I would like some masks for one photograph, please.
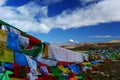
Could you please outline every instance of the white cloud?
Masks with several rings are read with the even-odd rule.
[[[0,6],[4,5],[5,4],[7,0],[0,0]]]
[[[79,0],[80,2],[87,3],[96,1],[98,0]]]
[[[81,5],[86,6],[89,4],[89,5],[92,4],[96,3],[102,0],[77,0],[79,1]]]
[[[39,6],[34,3],[35,2],[30,2],[27,4],[23,5],[19,7],[4,6],[0,6],[0,19],[1,19],[20,29],[24,31],[37,32],[39,32],[48,33],[51,29],[56,28],[60,28],[64,29],[75,28],[86,26],[96,25],[100,23],[105,23],[117,21],[120,21],[120,0],[103,0],[99,2],[91,5],[84,8],[78,8],[74,10],[66,10],[64,11],[59,15],[52,17],[48,17],[47,12],[48,14],[48,6]],[[1,1],[0,5],[4,5],[6,0],[2,0],[2,3]],[[60,0],[55,0],[56,1],[62,1]],[[50,0],[50,1],[54,1],[54,0]],[[49,0],[47,1],[49,2]]]
[[[50,31],[50,28],[45,25],[46,24],[40,23],[40,18],[45,18],[47,15],[47,6],[40,6],[33,4],[35,3],[30,2],[30,3],[23,5],[19,7],[2,6],[0,8],[0,15],[1,13],[0,18],[1,19],[18,28],[24,31],[29,32],[39,32],[46,33]],[[36,17],[37,15],[37,19]]]
[[[39,0],[43,2],[41,3],[48,4],[52,4],[60,2],[62,2],[62,0]]]
[[[18,27],[20,29],[27,32],[37,32],[35,33],[39,32],[44,33],[48,33],[50,30],[51,29],[44,24],[32,21],[28,21],[24,20],[26,21],[22,20],[24,21],[18,20],[13,20],[15,21],[11,20],[13,21],[9,21],[9,23],[13,24],[13,25]]]
[[[87,37],[94,38],[120,38],[120,36],[116,36],[106,35],[102,36],[98,35],[96,36],[89,36]]]
[[[114,36],[106,35],[104,36],[90,36],[88,37],[95,38],[110,38]]]
[[[106,23],[116,21],[120,21],[120,12],[119,8],[120,6],[120,0],[105,0],[103,1],[102,1],[96,4],[90,6],[86,8],[79,8],[73,11],[66,11],[62,12],[62,14],[51,18],[43,19],[42,22],[47,25],[51,26],[51,28],[60,28],[64,29],[75,28],[86,26],[96,25],[100,23]]]

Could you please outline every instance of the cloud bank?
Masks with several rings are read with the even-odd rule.
[[[120,36],[116,36],[106,35],[100,36],[102,35],[98,35],[94,36],[89,36],[87,37],[94,38],[120,38]]]
[[[0,6],[4,5],[6,2],[6,0],[0,0]]]
[[[90,36],[88,37],[95,38],[110,38],[114,36],[106,35],[104,36]]]
[[[78,1],[82,2],[83,6],[84,5],[87,3],[98,1],[100,0],[80,0]]]
[[[96,25],[102,23],[107,23],[111,22],[120,21],[120,9],[119,11],[120,4],[120,0],[103,0],[85,7],[79,8],[79,7],[74,10],[65,10],[60,14],[56,16],[52,17],[49,17],[47,13],[48,13],[48,5],[42,6],[38,5],[33,2],[30,2],[21,6],[17,7],[8,6],[4,6],[7,0],[1,0],[0,3],[0,19],[1,19],[20,29],[26,32],[34,32],[47,33],[52,29],[56,28],[60,28],[66,30],[64,29],[76,28],[80,27]],[[61,0],[47,0],[48,3],[52,3],[51,1],[55,1],[53,3],[63,1]],[[92,0],[87,0],[90,1],[94,1]]]
[[[39,1],[43,3],[44,4],[48,4],[46,5],[57,3],[62,2],[62,0],[41,0]]]

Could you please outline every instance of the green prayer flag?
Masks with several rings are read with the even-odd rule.
[[[14,73],[10,71],[6,71],[3,75],[2,79],[0,80],[10,80],[9,75],[9,74],[13,74]]]
[[[0,73],[0,80],[1,80],[4,74],[5,73]]]
[[[61,72],[56,66],[52,66],[51,68],[50,66],[50,71],[52,74],[52,76],[56,76],[62,74],[62,70]]]
[[[27,33],[23,32],[21,32],[21,35],[26,37]]]
[[[66,78],[63,76],[58,76],[58,80],[64,80]]]
[[[79,74],[76,76],[74,77],[77,78],[81,80],[84,80],[84,74]]]
[[[27,50],[23,49],[21,51],[22,53],[33,57],[37,57],[39,54],[40,53],[43,51],[43,47],[42,44],[39,43],[39,44],[32,47],[32,49],[27,49],[29,50],[25,49]]]

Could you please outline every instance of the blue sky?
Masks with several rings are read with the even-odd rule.
[[[114,40],[120,40],[120,9],[119,11],[120,4],[120,0],[1,0],[0,3],[0,13],[1,11],[0,19],[5,21],[14,26],[38,38],[44,41],[52,43],[61,42],[66,42],[70,40],[71,38],[73,41],[86,42],[104,42]]]
[[[76,40],[74,41],[85,42],[105,42],[115,40],[120,40],[120,35],[119,37],[120,31],[119,32],[120,28],[120,22],[111,22],[113,23],[100,24],[96,26],[91,26],[76,28],[72,28],[67,30],[57,29],[52,29],[48,34],[40,33],[42,34],[36,33],[29,33],[33,35],[34,35],[39,38],[46,41],[54,43],[55,42],[66,42],[70,40],[71,39]]]

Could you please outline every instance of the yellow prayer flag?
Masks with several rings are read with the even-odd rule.
[[[0,42],[7,42],[7,32],[4,30],[0,29]]]
[[[63,72],[66,73],[71,73],[71,71],[67,68],[65,68],[61,65],[57,67]]]
[[[6,49],[4,49],[0,48],[0,61],[5,62],[15,63],[14,62],[14,55],[13,51]]]
[[[2,48],[6,49],[6,43],[5,42],[1,42],[0,40],[0,48]]]
[[[0,47],[2,48],[6,48],[7,36],[7,32],[4,30],[0,29]]]
[[[49,57],[48,54],[48,49],[49,45],[47,44],[46,43],[44,47],[43,56],[44,58],[48,58]]]

